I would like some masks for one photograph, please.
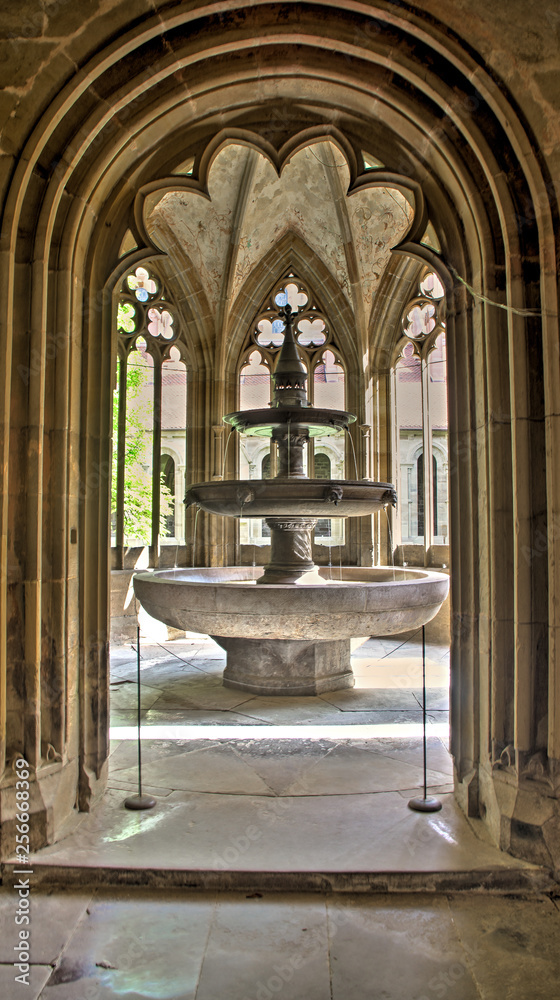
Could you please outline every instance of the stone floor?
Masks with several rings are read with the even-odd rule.
[[[530,868],[477,837],[452,799],[452,763],[446,746],[448,729],[448,648],[427,646],[429,793],[441,796],[443,811],[428,816],[408,810],[408,799],[419,794],[423,781],[421,723],[421,650],[418,641],[402,645],[396,640],[369,640],[354,653],[355,689],[315,697],[279,698],[256,696],[222,687],[223,651],[210,640],[199,636],[163,644],[141,645],[143,790],[157,798],[152,812],[128,812],[122,801],[137,788],[135,650],[128,646],[112,652],[110,776],[106,796],[91,814],[78,814],[62,840],[34,855],[35,876],[48,882],[56,874],[76,883],[86,868],[105,884],[114,870],[134,872],[129,881],[159,884],[185,884],[179,873],[206,873],[203,888],[267,887],[265,873],[298,873],[295,887],[316,888],[316,875],[343,876],[348,889],[350,874],[433,873],[525,872]],[[255,873],[240,882],[210,879],[211,872]],[[314,877],[306,884],[304,873]]]
[[[195,638],[142,647],[142,735],[144,788],[157,799],[153,811],[126,811],[122,800],[136,790],[135,652],[130,647],[112,650],[110,778],[106,796],[95,812],[76,816],[63,839],[32,858],[29,987],[15,981],[17,875],[5,865],[0,900],[0,997],[4,1000],[272,1000],[482,1000],[560,1000],[559,907],[554,889],[540,870],[503,854],[475,834],[452,801],[451,763],[447,748],[447,649],[427,647],[429,791],[444,802],[441,812],[427,815],[409,811],[407,801],[421,791],[422,778],[419,644],[369,641],[354,655],[356,689],[314,698],[273,699],[247,695],[222,688],[223,652],[209,640]]]
[[[53,891],[39,890],[32,894],[30,933],[31,967],[28,986],[15,982],[13,949],[16,939],[13,890],[6,887],[0,892],[0,995],[6,1000],[190,1000],[390,1000],[556,1000],[560,997],[559,903],[545,895],[529,899],[461,894],[334,895],[263,893],[197,893],[175,889],[147,891],[139,888]]]

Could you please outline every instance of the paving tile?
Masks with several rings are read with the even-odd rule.
[[[64,841],[37,852],[36,862],[71,865],[193,869],[210,868],[258,871],[468,871],[481,868],[525,868],[523,863],[478,840],[451,796],[442,796],[443,811],[430,816],[411,812],[400,792],[335,796],[261,796],[176,792],[158,801],[155,810],[137,815],[124,809],[122,792],[110,789],[94,813],[85,817],[78,831]]]
[[[353,741],[353,745],[373,754],[378,754],[418,766],[423,766],[423,739],[400,739],[396,737],[357,741]],[[427,761],[429,769],[448,775],[453,775],[453,761],[448,751],[439,738],[427,737]]]
[[[144,720],[145,726],[156,725],[179,725],[184,726],[193,725],[197,726],[204,725],[246,726],[248,724],[259,726],[267,724],[264,720],[241,714],[241,707],[236,711],[223,710],[219,711],[210,711],[199,709],[160,709],[156,706],[155,708],[147,711]]]
[[[126,781],[109,778],[107,785],[107,789],[120,790],[123,794],[123,800],[138,792],[138,783],[137,779]],[[157,798],[164,798],[168,796],[172,793],[173,789],[159,786],[154,786],[147,784],[143,780],[142,785],[142,793]]]
[[[449,707],[449,692],[448,688],[431,688],[426,690],[426,706],[428,711],[448,711]],[[422,705],[422,691],[419,689],[413,691],[414,696],[421,707]]]
[[[142,763],[144,764],[171,756],[179,755],[186,752],[196,752],[217,744],[207,740],[203,745],[200,741],[186,740],[158,740],[142,739]],[[110,757],[109,772],[111,776],[118,777],[120,770],[137,766],[137,744],[135,740],[121,740]]]
[[[416,715],[419,709],[419,705],[412,692],[378,688],[356,689],[336,692],[330,692],[321,696],[323,700],[345,712],[358,711],[403,711],[410,712]]]
[[[30,960],[35,965],[47,966],[55,962],[69,936],[84,914],[92,896],[92,892],[68,889],[61,893],[32,886],[30,896],[29,925],[22,925],[22,929],[30,929]],[[13,949],[18,940],[19,927],[15,923],[15,892],[9,883],[0,890],[0,963],[8,963],[13,961],[14,953]],[[19,995],[24,996],[23,988],[20,988]]]
[[[329,741],[294,741],[264,740],[254,744],[250,748],[244,740],[242,746],[232,745],[234,752],[249,763],[254,770],[276,794],[286,793],[289,788],[295,785],[303,788],[307,787],[306,776],[320,758],[324,757],[332,750],[333,744]],[[290,744],[289,748],[284,744]]]
[[[475,981],[484,1000],[510,1000],[558,1000],[560,996],[560,912],[550,899],[502,899],[485,895],[483,900],[457,895],[449,900],[450,911],[460,938],[471,959]]]
[[[342,795],[419,788],[423,781],[423,770],[420,762],[417,766],[401,760],[372,754],[350,745],[341,745],[334,748],[305,772],[294,785],[286,788],[285,795]],[[435,771],[427,771],[429,785],[440,784],[445,781],[445,775]]]
[[[268,894],[265,898],[248,901],[242,895],[231,895],[218,903],[216,917],[211,929],[197,993],[197,1000],[256,1000],[279,995],[284,1000],[327,1000],[330,996],[326,910],[324,901],[320,898]]]
[[[116,686],[111,683],[109,699],[110,709],[111,713],[121,711],[126,711],[137,707],[137,688],[135,683],[130,681]],[[140,699],[141,708],[145,709],[150,708],[161,696],[161,691],[145,684],[141,684]]]
[[[402,689],[419,688],[422,684],[422,665],[421,660],[396,655],[380,661],[373,660],[353,662],[353,668],[356,678],[361,679],[364,675],[375,680],[382,687],[394,687]],[[428,687],[448,687],[449,681],[449,665],[440,661],[431,660],[426,662],[426,682]]]
[[[149,762],[142,768],[144,782],[148,785],[187,791],[233,793],[246,795],[265,794],[271,790],[249,764],[228,747],[203,748],[199,754],[184,753]],[[135,777],[135,768],[119,770],[119,781],[133,781]]]
[[[334,692],[323,695],[323,699],[345,711],[349,710],[418,710],[418,702],[412,690],[401,690],[393,688],[370,687],[364,688],[357,685],[354,689],[344,692]]]
[[[446,900],[438,897],[377,897],[370,900],[341,898],[328,903],[333,1000],[371,1000],[375,998],[389,998],[395,1000],[431,1000],[435,997],[451,997],[455,1000],[480,1000],[480,995],[470,969],[468,957],[453,927]]]
[[[308,724],[331,724],[333,719],[338,719],[341,714],[337,708],[318,697],[283,697],[279,698],[259,696],[244,704],[239,706],[237,710],[240,715],[271,724],[285,725]]]
[[[120,709],[114,708],[110,717],[110,727],[137,727],[138,714],[136,708],[124,709]],[[141,709],[141,722],[143,725],[148,710],[144,708],[145,709]]]
[[[214,899],[170,890],[155,899],[149,893],[133,890],[97,894],[86,916],[70,940],[59,964],[53,972],[41,995],[41,1000],[76,1000],[83,997],[93,997],[97,1000],[111,1000],[122,995],[128,1000],[144,1000],[155,997],[159,1000],[194,1000],[207,937],[214,910]]]
[[[186,675],[167,685],[158,703],[159,710],[181,707],[188,709],[200,708],[211,709],[223,708],[231,709],[248,701],[251,696],[244,692],[240,692],[224,687],[220,677],[197,674],[196,676]]]
[[[31,966],[29,974],[29,985],[15,982],[15,976],[22,974],[12,965],[0,964],[0,996],[5,1000],[38,1000],[42,990],[52,971],[51,966],[36,964]]]

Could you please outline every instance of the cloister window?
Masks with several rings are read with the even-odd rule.
[[[426,268],[420,275],[415,295],[405,306],[402,316],[402,336],[398,345],[393,374],[395,479],[399,499],[395,543],[401,550],[403,561],[436,563],[447,560],[447,553],[433,548],[448,544],[448,435],[444,289],[437,275]]]
[[[120,286],[115,307],[117,347],[117,367],[113,406],[112,527],[112,545],[116,548],[115,567],[122,566],[125,548],[149,547],[150,563],[156,565],[161,544],[185,544],[184,494],[185,490],[187,379],[185,344],[177,311],[162,278],[152,266],[140,265],[126,274]]]
[[[345,409],[345,374],[344,365],[327,318],[307,285],[291,271],[277,283],[257,316],[244,346],[239,373],[239,409],[267,407],[271,397],[271,375],[284,338],[284,321],[279,311],[288,303],[294,315],[294,332],[302,356],[308,368],[307,392],[310,403],[315,406],[336,409]],[[318,478],[344,478],[345,439],[343,433],[328,438],[311,440],[306,449],[305,460],[306,475]],[[265,478],[276,475],[276,446],[267,439],[239,435],[239,478]],[[240,522],[240,544],[267,545],[270,533],[264,521],[245,519]],[[318,544],[342,544],[344,540],[344,524],[341,518],[323,519],[314,534]],[[324,471],[328,466],[328,477]]]

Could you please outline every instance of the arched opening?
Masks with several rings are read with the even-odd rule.
[[[3,683],[10,695],[3,728],[5,760],[24,752],[35,772],[38,791],[47,778],[56,815],[37,797],[38,839],[50,839],[76,800],[85,809],[104,785],[107,754],[107,656],[112,366],[115,353],[112,294],[124,277],[153,258],[164,266],[189,334],[189,400],[201,418],[186,429],[192,482],[220,475],[226,454],[220,418],[236,406],[238,359],[254,308],[275,278],[301,263],[302,239],[283,236],[243,278],[245,295],[227,298],[235,283],[215,286],[212,302],[175,246],[163,250],[149,224],[151,200],[186,191],[207,202],[211,167],[233,138],[251,152],[242,168],[246,182],[262,154],[279,176],[313,140],[332,140],[349,175],[349,205],[371,187],[395,187],[414,201],[414,220],[386,253],[393,266],[384,270],[368,309],[354,299],[355,280],[342,289],[336,265],[315,254],[309,264],[318,294],[328,296],[347,367],[348,408],[358,415],[357,458],[360,473],[390,482],[392,424],[388,416],[394,358],[383,333],[400,322],[399,281],[414,281],[419,267],[429,266],[447,290],[450,514],[448,521],[453,571],[452,736],[457,796],[467,813],[484,818],[496,841],[524,856],[553,856],[553,841],[540,822],[527,834],[521,814],[503,805],[503,790],[512,786],[540,801],[535,775],[549,775],[560,758],[560,735],[556,649],[558,590],[555,525],[559,504],[554,456],[558,454],[555,275],[557,208],[538,143],[508,93],[456,39],[443,48],[444,29],[420,14],[375,8],[375,26],[357,3],[340,10],[320,7],[324,33],[316,30],[317,7],[287,12],[280,45],[275,5],[237,9],[235,25],[211,13],[200,28],[195,11],[168,11],[112,42],[102,58],[83,66],[47,111],[41,111],[9,186],[5,215],[7,257],[2,305],[7,331],[3,389],[16,414],[4,439],[4,454],[13,458],[2,510],[3,596]],[[239,546],[232,529],[202,517],[193,553],[196,564],[214,565]],[[391,542],[380,518],[348,539],[349,558],[386,562]],[[266,76],[260,76],[252,60],[260,44],[271,54]],[[201,60],[205,65],[187,94],[180,75]],[[425,518],[424,529],[443,534],[439,478],[437,522]],[[219,56],[205,53],[209,32],[221,46]],[[160,482],[161,454],[156,448],[151,479]],[[49,329],[77,331],[57,344]],[[114,517],[117,545],[124,544],[124,526]],[[26,506],[17,499],[26,480],[31,499]],[[360,156],[376,139],[373,164]],[[105,100],[90,103],[95,83]],[[354,257],[350,271],[355,278],[361,261]],[[410,324],[426,320],[421,308]]]

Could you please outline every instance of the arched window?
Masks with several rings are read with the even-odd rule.
[[[175,508],[176,504],[175,491],[175,462],[172,456],[168,455],[162,455],[161,480],[162,489],[166,491],[170,498],[169,505],[169,512],[166,518],[166,533],[168,537],[175,537]]]
[[[162,278],[151,264],[137,266],[124,276],[115,302],[115,319],[117,342],[117,369],[113,405],[112,542],[117,552],[112,564],[117,568],[123,568],[125,549],[149,545],[151,565],[157,565],[160,543],[184,544],[184,512],[179,500],[183,500],[186,445],[187,372],[184,360],[184,342],[177,311]],[[178,458],[178,465],[170,452]]]
[[[402,317],[402,336],[394,369],[395,433],[394,437],[395,475],[399,505],[395,543],[403,546],[403,560],[419,561],[413,550],[407,551],[407,546],[421,546],[426,550],[434,546],[448,543],[448,442],[446,358],[445,343],[445,303],[443,287],[435,272],[425,269],[420,276],[415,295],[406,305]]]
[[[313,392],[313,403],[315,407],[343,410],[345,405],[345,375],[343,367],[337,360],[332,350],[325,350],[314,367]]]
[[[284,321],[281,311],[287,303],[291,306],[294,318],[294,331],[302,359],[308,368],[307,393],[311,405],[333,409],[345,409],[345,370],[330,323],[311,289],[291,271],[277,282],[258,313],[245,341],[239,373],[239,409],[265,408],[271,399],[271,377],[284,337]],[[268,478],[275,475],[276,463],[275,444],[263,456],[263,439],[240,434],[239,439],[239,474],[242,479]],[[321,451],[321,438],[308,442],[304,458],[306,471],[311,468],[316,478],[331,478],[331,459]],[[269,531],[264,523],[255,519],[241,519],[240,524],[240,544],[268,544]],[[321,544],[341,544],[344,537],[343,518],[324,519],[315,532],[315,540]],[[344,477],[345,438],[342,434],[329,437],[330,446],[335,453],[337,474]]]
[[[315,456],[315,478],[322,479],[331,479],[331,461],[328,455],[321,453],[317,453]]]

